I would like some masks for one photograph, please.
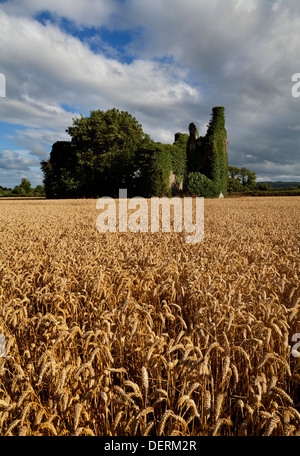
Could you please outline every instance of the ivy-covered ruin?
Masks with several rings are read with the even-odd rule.
[[[226,196],[227,192],[228,172],[228,148],[227,133],[225,127],[225,111],[224,107],[214,107],[212,111],[212,117],[208,126],[206,136],[200,137],[196,126],[193,122],[189,126],[189,136],[186,145],[186,170],[183,184],[183,188],[190,193],[201,193],[205,196]],[[182,139],[182,133],[176,133],[175,138],[175,144]]]
[[[224,107],[214,107],[206,135],[200,138],[194,122],[189,125],[189,134],[176,133],[174,144],[163,144],[152,140],[149,135],[144,134],[141,125],[128,113],[114,109],[107,111],[92,111],[90,117],[73,118],[73,126],[67,129],[72,141],[58,141],[53,144],[49,160],[41,163],[43,172],[46,196],[52,198],[73,198],[111,196],[118,197],[120,188],[127,188],[129,197],[136,196],[150,197],[154,196],[197,195],[207,197],[218,197],[227,193],[228,170],[227,137],[225,126]]]

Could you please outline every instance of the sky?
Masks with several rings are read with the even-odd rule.
[[[70,139],[66,131],[76,117],[90,115],[90,111],[117,108],[133,115],[153,140],[172,144],[176,132],[188,133],[188,125],[194,121],[201,135],[205,135],[213,106],[224,106],[229,147],[228,152],[229,165],[248,168],[256,173],[257,181],[300,181],[300,97],[293,97],[293,75],[300,72],[300,0],[138,0],[0,0],[0,185],[12,188],[20,183],[23,177],[29,179],[34,187],[43,183],[40,161],[48,159],[53,142]]]

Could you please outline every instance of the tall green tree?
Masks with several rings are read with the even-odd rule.
[[[34,190],[31,186],[31,182],[27,179],[26,178],[22,178],[21,183],[20,185],[14,187],[14,188],[12,191],[12,195],[15,196],[27,196],[29,197],[34,195]]]
[[[249,189],[255,188],[256,184],[256,174],[250,170],[244,167],[242,167],[240,173],[242,177],[242,184]]]
[[[119,188],[123,186],[130,187],[132,183],[132,179],[135,171],[135,155],[143,143],[149,140],[148,136],[144,134],[142,127],[135,118],[127,112],[112,109],[105,112],[100,110],[91,112],[89,118],[81,116],[81,118],[73,120],[73,126],[68,128],[67,131],[72,138],[71,143],[76,151],[77,161],[77,175],[80,175],[83,186],[82,190],[87,195],[95,196],[102,194],[117,196]]]
[[[44,174],[44,186],[47,198],[70,198],[80,196],[80,192],[82,185],[82,183],[78,174],[78,160],[75,148],[74,148],[70,142],[66,141],[58,141],[53,144],[49,160],[41,162],[41,167]]]
[[[44,184],[47,197],[96,197],[105,195],[110,196],[118,196],[118,189],[125,186],[129,189],[133,184],[136,171],[136,155],[141,147],[151,141],[148,135],[145,135],[140,124],[127,112],[112,109],[105,112],[100,110],[90,112],[90,117],[82,116],[73,120],[73,125],[66,130],[71,138],[71,142],[58,142],[53,145],[49,160],[41,163],[44,179]]]
[[[240,168],[233,166],[229,166],[228,169],[229,176],[228,181],[228,192],[230,193],[237,192],[241,192],[254,189],[256,188],[256,173],[244,167]]]
[[[241,174],[241,172],[240,168],[234,166],[230,166],[228,167],[229,177],[233,179],[236,178],[240,179],[241,175],[240,172]]]

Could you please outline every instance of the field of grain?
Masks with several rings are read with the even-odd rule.
[[[300,436],[300,361],[293,336],[300,332],[299,254],[300,228],[300,197],[271,198],[205,200],[205,238],[200,244],[186,244],[183,233],[99,233],[96,229],[96,200],[42,201],[0,200],[0,332],[5,338],[5,352],[0,359],[0,435],[172,436],[238,435],[251,436]]]

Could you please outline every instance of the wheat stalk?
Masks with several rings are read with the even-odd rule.
[[[217,421],[219,417],[222,407],[224,399],[224,395],[222,394],[218,394],[216,400],[215,408],[214,413],[214,417],[215,421]]]

